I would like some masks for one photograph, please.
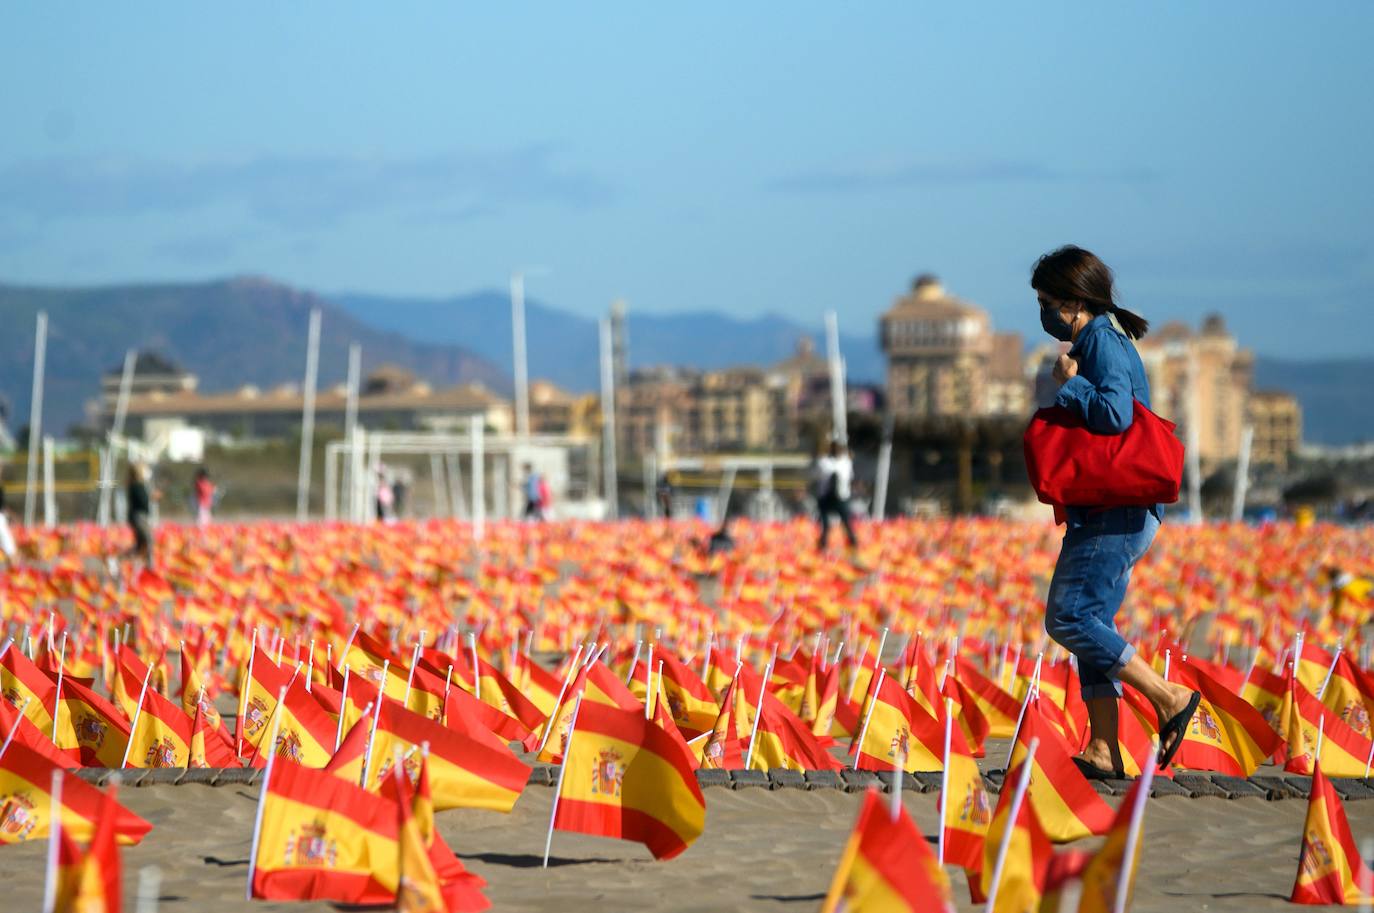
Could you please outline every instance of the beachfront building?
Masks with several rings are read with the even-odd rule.
[[[1301,406],[1293,395],[1281,391],[1263,390],[1250,394],[1248,406],[1248,421],[1254,428],[1251,455],[1251,463],[1258,466],[1270,466],[1282,472],[1287,470],[1290,459],[1297,453],[1302,445],[1302,415]]]
[[[153,440],[163,430],[191,427],[237,439],[270,439],[287,437],[299,431],[304,401],[299,387],[290,383],[266,391],[250,384],[231,391],[206,394],[193,389],[153,389],[130,396],[126,424],[129,435]],[[513,426],[511,402],[476,383],[436,390],[400,367],[383,365],[368,375],[361,386],[357,406],[358,423],[373,430],[422,430],[451,432],[467,430],[473,416],[480,416],[488,429],[498,433],[509,432]],[[343,384],[317,392],[315,407],[317,424],[343,427],[348,393]]]
[[[183,369],[159,353],[144,351],[136,354],[130,379],[130,395],[140,396],[154,393],[175,394],[194,392],[199,384],[197,376]],[[123,379],[124,365],[120,363],[103,373],[101,380],[101,395],[97,409],[107,415],[113,415]]]
[[[898,298],[879,321],[880,345],[887,359],[887,402],[897,420],[956,416],[978,417],[988,413],[988,375],[995,344],[989,315],[982,308],[948,294],[935,276],[926,274],[917,277],[908,293]],[[1018,356],[1016,370],[1022,367]]]
[[[1178,436],[1189,441],[1188,421],[1196,421],[1198,454],[1205,471],[1237,458],[1250,397],[1254,362],[1253,353],[1239,345],[1218,313],[1207,316],[1197,332],[1182,322],[1173,321],[1151,330],[1137,345],[1150,381],[1153,411],[1178,424]]]

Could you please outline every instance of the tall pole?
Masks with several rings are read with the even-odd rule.
[[[485,526],[485,490],[484,441],[484,417],[480,414],[471,416],[470,432],[472,467],[472,480],[471,513],[474,539],[480,543],[484,538]]]
[[[1231,522],[1238,522],[1242,519],[1249,481],[1249,469],[1254,431],[1253,425],[1247,424],[1242,430],[1231,513]]]
[[[1198,402],[1198,367],[1196,350],[1190,346],[1188,350],[1187,372],[1188,376],[1187,406],[1186,450],[1190,522],[1201,523],[1203,519],[1201,495],[1200,438],[1200,410]]]
[[[49,435],[45,435],[42,439],[42,461],[44,521],[44,525],[50,527],[57,524],[57,515],[54,470],[54,439]]]
[[[310,311],[306,371],[304,388],[301,442],[296,514],[298,522],[304,522],[308,517],[308,502],[311,480],[316,384],[317,378],[321,312],[319,308],[314,308]]]
[[[31,406],[27,447],[27,466],[24,516],[26,526],[33,525],[37,504],[35,495],[38,481],[39,455],[42,438],[42,414],[47,328],[48,318],[45,310],[37,313]]]
[[[359,343],[355,342],[350,344],[348,358],[348,367],[346,389],[344,437],[346,441],[351,439],[357,423],[358,404],[360,385],[361,347]]]
[[[518,272],[511,275],[510,287],[513,345],[513,366],[516,408],[516,432],[518,437],[524,439],[529,433],[529,403],[525,321],[524,276]]]
[[[612,358],[612,337],[610,320],[603,318],[600,322],[600,349],[603,473],[604,495],[607,506],[607,518],[618,519],[618,486],[616,460],[615,397]]]
[[[872,517],[878,521],[884,521],[889,480],[895,421],[895,417],[889,406],[884,415],[882,438],[879,451],[874,490],[874,501],[871,511]]]
[[[118,443],[123,436],[137,357],[136,350],[131,348],[126,351],[111,429],[108,436],[108,444],[102,466],[102,472],[99,508],[99,521],[101,526],[108,525],[111,521],[111,502],[113,497],[115,468],[118,457]]]
[[[845,398],[845,389],[844,368],[840,352],[837,316],[836,311],[827,311],[825,315],[825,326],[827,341],[827,351],[830,379],[832,406],[832,437],[841,444],[847,443],[847,412]]]

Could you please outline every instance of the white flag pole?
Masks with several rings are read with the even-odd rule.
[[[633,678],[634,672],[636,667],[643,647],[643,643],[642,639],[636,639],[634,651],[625,682],[628,687]]]
[[[878,680],[873,691],[873,698],[870,702],[863,720],[855,750],[855,763],[856,767],[862,750],[870,719],[885,677],[885,668],[880,667]]]
[[[469,644],[474,684],[474,696],[480,700],[480,672],[478,661],[476,646],[476,634],[469,632]]]
[[[1158,751],[1158,742],[1153,740],[1137,785],[1117,887],[1114,909],[1114,913],[1125,913],[1128,904],[1134,873],[1136,852],[1142,827],[1145,808],[1155,771]]]
[[[557,701],[553,713],[544,725],[544,731],[537,754],[542,754],[557,720],[567,690],[579,671],[578,663],[582,654],[583,646],[579,645],[570,664],[568,674],[562,683]]]
[[[273,749],[267,756],[256,814],[247,876],[246,899],[253,900],[253,882],[256,866],[266,798],[273,769],[276,753]],[[269,744],[275,746],[278,736],[280,718],[274,718]],[[286,690],[284,687],[279,693],[278,707],[284,700]]]
[[[56,908],[57,876],[62,827],[61,822],[61,797],[64,772],[60,767],[52,771],[51,782],[51,804],[47,861],[43,909],[45,913],[54,913]]]
[[[150,664],[145,675],[140,691],[138,703],[131,723],[129,740],[126,745],[126,749],[120,767],[127,768],[130,751],[135,740],[138,724],[152,669]]]
[[[558,807],[572,745],[572,741],[583,695],[579,693],[574,707],[563,755],[563,760],[559,768],[559,775],[553,800],[549,826],[544,853],[542,867],[547,869],[551,848],[551,844]]]
[[[341,690],[340,712],[336,729],[335,752],[337,752],[341,744],[343,733],[344,721],[347,715],[348,685],[350,674],[349,664],[345,663],[343,667],[343,682]]]
[[[42,439],[42,414],[48,317],[46,311],[38,311],[36,322],[32,393],[27,449],[27,467],[24,510],[24,523],[27,528],[33,526],[37,502],[35,496],[37,487],[39,450]]]
[[[249,692],[251,687],[254,661],[258,632],[257,625],[253,626],[249,657],[244,678],[240,683],[239,717],[236,721],[236,756],[241,759],[243,755],[243,743],[242,736]]]
[[[32,698],[26,697],[23,703],[19,708],[16,718],[5,737],[3,744],[0,744],[0,758],[4,758],[3,757],[15,736],[24,716],[26,709]]]
[[[1030,683],[1028,685],[1027,692],[1020,709],[1008,753],[1007,760],[1004,767],[1010,769],[1016,743],[1030,700],[1037,694],[1038,682],[1043,656],[1043,651],[1037,658]]]
[[[1039,744],[1039,738],[1031,740],[1020,770],[1020,775],[1010,805],[1008,817],[1005,824],[988,891],[985,909],[986,913],[994,913],[997,894],[1014,830],[1030,779],[1033,758]]]
[[[945,698],[946,721],[944,736],[944,748],[942,766],[941,790],[937,808],[940,819],[937,841],[937,859],[940,866],[944,865],[946,821],[950,771],[949,762],[952,738],[952,699]]]
[[[56,744],[58,728],[58,715],[61,704],[61,696],[65,667],[65,653],[67,642],[67,632],[64,631],[61,640],[58,675],[56,681],[54,707],[52,717],[52,731],[51,738]]]
[[[752,727],[748,751],[745,760],[745,770],[751,769],[752,758],[760,719],[763,713],[763,702],[766,691],[767,683],[771,675],[773,664],[771,659],[765,669],[761,683],[757,705]]]
[[[296,522],[304,522],[308,519],[309,499],[313,458],[313,440],[315,420],[315,405],[320,335],[321,309],[313,308],[309,314],[306,369],[303,394],[300,459],[299,463],[296,514]]]

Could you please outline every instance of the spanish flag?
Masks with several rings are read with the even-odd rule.
[[[134,695],[134,712],[131,725],[125,764],[137,768],[187,767],[192,737],[191,721],[179,707],[151,686],[143,687],[146,678],[135,684],[132,678],[134,674],[128,665],[122,663],[119,672],[127,689]]]
[[[828,754],[807,726],[774,695],[765,691],[757,725],[754,732],[750,768],[767,771],[771,769],[814,770],[838,770],[841,764]]]
[[[366,788],[376,790],[389,772],[398,748],[410,771],[418,770],[419,759],[414,756],[427,741],[430,747],[429,768],[435,808],[485,808],[509,813],[527,782],[530,769],[505,747],[475,739],[408,711],[396,702],[385,700],[370,715],[355,724],[325,769],[354,784],[363,783],[364,764],[368,771]]]
[[[1290,899],[1291,903],[1315,905],[1355,905],[1374,902],[1374,872],[1361,856],[1339,798],[1318,761],[1313,773],[1308,809],[1300,851],[1298,871]]]
[[[1237,695],[1185,660],[1177,664],[1178,680],[1201,693],[1202,699],[1184,735],[1184,741],[1174,759],[1176,766],[1202,770],[1209,770],[1243,778],[1251,776],[1280,747],[1280,740],[1259,712]]]
[[[960,729],[952,726],[949,733],[950,737],[943,792],[940,800],[945,862],[961,866],[972,873],[980,870],[984,852],[984,841],[992,814],[992,806],[981,773]]]
[[[1326,707],[1358,734],[1366,738],[1374,736],[1370,721],[1370,711],[1374,709],[1374,684],[1366,673],[1359,669],[1346,652],[1342,652],[1337,659],[1320,699]]]
[[[1026,798],[1046,836],[1053,842],[1065,843],[1086,837],[1105,833],[1113,820],[1112,810],[1073,763],[1068,747],[1058,732],[1045,721],[1039,706],[1043,698],[1038,696],[1030,699],[1012,752],[1011,767],[1018,767],[1025,761],[1031,741],[1039,738],[1039,747],[1032,760],[1033,767]]]
[[[527,750],[537,747],[545,729],[552,726],[552,733],[538,757],[541,762],[560,763],[575,706],[580,695],[585,697],[585,702],[597,703],[643,714],[644,707],[604,663],[596,660],[582,667],[572,685],[567,689],[562,702],[555,712],[526,743]]]
[[[979,672],[970,660],[958,656],[955,661],[956,675],[972,697],[977,707],[988,723],[988,738],[1012,738],[1015,734],[1016,723],[1020,710],[1020,705],[1013,697]]]
[[[741,769],[744,762],[743,754],[748,731],[741,731],[741,715],[735,711],[739,703],[740,679],[738,673],[726,689],[722,698],[718,714],[704,748],[700,767],[704,769]]]
[[[53,731],[53,713],[57,695],[55,683],[14,645],[14,641],[10,638],[0,649],[0,697],[16,708],[24,707],[24,715],[41,731],[50,736]]]
[[[851,752],[856,751],[855,768],[865,770],[891,770],[899,757],[905,758],[904,770],[909,772],[942,770],[943,727],[912,698],[897,682],[880,671],[865,720],[860,721],[861,743],[858,737],[851,745]]]
[[[1132,822],[1136,814],[1143,816],[1146,796],[1141,794],[1142,788],[1149,788],[1143,777],[1135,782],[1118,808],[1115,817],[1102,845],[1093,855],[1080,874],[1082,885],[1078,913],[1112,913],[1116,908],[1116,898],[1121,879]],[[1138,833],[1127,875],[1127,899],[1125,908],[1129,909],[1143,841]]]
[[[59,750],[47,734],[41,732],[27,717],[20,714],[19,709],[12,706],[6,701],[0,698],[0,742],[12,732],[14,742],[25,745],[57,767],[65,769],[76,766],[82,766],[78,756],[79,752],[72,750]],[[122,758],[122,747],[119,754]]]
[[[1286,736],[1286,727],[1283,713],[1288,693],[1287,677],[1278,675],[1256,665],[1251,671],[1240,693],[1243,699],[1260,713],[1262,717],[1281,739]]]
[[[280,703],[273,697],[273,708],[269,713],[266,726],[258,733],[249,766],[262,767],[265,763],[262,743],[265,733],[276,729],[276,744],[270,748],[279,756],[307,767],[321,768],[330,762],[338,728],[306,688],[306,680],[298,666]]]
[[[707,686],[695,673],[670,652],[665,650],[661,659],[663,663],[661,681],[671,716],[678,728],[686,738],[693,738],[711,730],[719,711],[719,707]]]
[[[671,858],[685,851],[705,828],[705,802],[695,777],[692,760],[682,744],[640,713],[582,700],[561,774],[562,786],[554,819],[555,829],[642,842],[657,860]]]
[[[198,707],[204,718],[209,732],[221,738],[232,751],[233,742],[214,703],[216,695],[209,687],[213,677],[207,674],[209,669],[202,669],[203,661],[193,655],[189,648],[182,648],[181,655],[182,694],[182,708],[189,718],[194,718]]]
[[[48,837],[50,833],[52,800],[51,789],[53,771],[62,769],[36,751],[15,740],[0,758],[0,844],[21,842]],[[74,777],[65,778],[61,798],[61,827],[76,840],[90,840],[105,801],[98,788]],[[122,844],[138,843],[151,829],[152,824],[119,805],[114,827],[116,836]]]
[[[1367,765],[1374,756],[1374,743],[1358,734],[1318,700],[1302,683],[1295,678],[1290,680],[1289,700],[1285,709],[1288,722],[1288,760],[1284,768],[1288,772],[1303,774],[1312,771],[1318,740],[1318,729],[1323,730],[1319,760],[1324,771],[1337,777],[1364,777]]]
[[[941,911],[952,913],[954,908],[949,881],[904,807],[899,807],[894,819],[890,806],[876,789],[866,793],[853,831],[846,845],[821,909],[823,913],[883,913]]]
[[[116,837],[116,824],[122,810],[115,800],[115,789],[112,785],[104,794],[89,844],[83,849],[64,824],[59,824],[57,836],[56,870],[51,881],[52,891],[51,902],[44,907],[52,913],[120,913],[122,901],[122,869]],[[63,777],[60,789],[64,791],[72,778]]]
[[[227,768],[239,766],[239,760],[233,752],[231,744],[225,741],[218,732],[210,728],[210,722],[199,703],[197,704],[192,724],[192,733],[187,762],[187,767],[204,768]]]
[[[996,874],[996,862],[1006,830],[1011,829],[1010,840],[997,887],[992,913],[1022,913],[1036,909],[1045,889],[1048,871],[1053,855],[1053,848],[1038,821],[1032,804],[1024,795],[1013,823],[1011,809],[1016,791],[1011,786],[1019,781],[1022,769],[1018,766],[1007,771],[1002,790],[984,843],[984,862],[979,879],[978,895],[988,897]]]
[[[297,900],[320,899],[353,904],[390,904],[395,902],[400,851],[396,805],[341,778],[275,758],[266,773],[258,810],[258,824],[249,873],[251,897],[269,900]]]
[[[409,777],[405,774],[403,765],[397,763],[392,766],[391,777],[394,786],[398,826],[398,878],[396,908],[401,913],[448,913],[447,905],[442,895],[440,883],[430,856],[426,840],[414,812],[414,804]],[[432,845],[432,819],[429,823]]]

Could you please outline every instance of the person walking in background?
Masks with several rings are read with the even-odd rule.
[[[129,466],[126,495],[127,501],[127,521],[134,535],[134,545],[125,555],[141,559],[145,567],[151,570],[154,566],[154,555],[151,516],[152,502],[160,497],[160,493],[149,487],[147,465],[134,461]]]
[[[1163,519],[1159,505],[1101,507],[1070,506],[1057,509],[1068,525],[1047,596],[1045,627],[1051,638],[1075,655],[1090,726],[1090,741],[1075,761],[1086,776],[1098,779],[1124,777],[1118,737],[1118,712],[1123,680],[1152,703],[1160,729],[1159,769],[1166,769],[1179,749],[1201,696],[1182,685],[1166,682],[1118,632],[1113,619],[1124,601],[1133,568],[1149,548]],[[1037,294],[1042,327],[1053,338],[1073,345],[1055,364],[1054,378],[1060,384],[1054,403],[1070,411],[1097,434],[1124,434],[1132,426],[1135,400],[1148,408],[1151,394],[1143,365],[1133,343],[1148,331],[1148,321],[1115,303],[1112,272],[1099,258],[1085,250],[1069,245],[1039,258],[1029,282]]]
[[[523,490],[525,498],[525,505],[523,515],[523,519],[539,521],[544,518],[545,500],[545,488],[542,475],[538,473],[530,463],[526,463],[522,466],[524,475]]]
[[[394,492],[392,486],[392,480],[390,471],[384,463],[378,462],[374,468],[376,490],[375,491],[375,499],[376,517],[379,522],[388,523],[393,519]]]
[[[817,461],[814,483],[817,500],[818,521],[820,526],[818,550],[826,550],[831,516],[839,517],[851,550],[857,549],[857,538],[852,525],[849,503],[853,476],[852,462],[845,447],[837,441],[832,441],[826,454]]]
[[[17,549],[14,537],[10,528],[9,517],[9,512],[3,478],[4,470],[4,463],[0,461],[0,555],[3,555],[7,564],[12,565],[16,562],[17,554]]]
[[[216,487],[210,477],[207,469],[202,466],[197,470],[193,485],[193,496],[196,508],[197,525],[203,527],[208,526],[212,521],[212,511],[215,499]]]

